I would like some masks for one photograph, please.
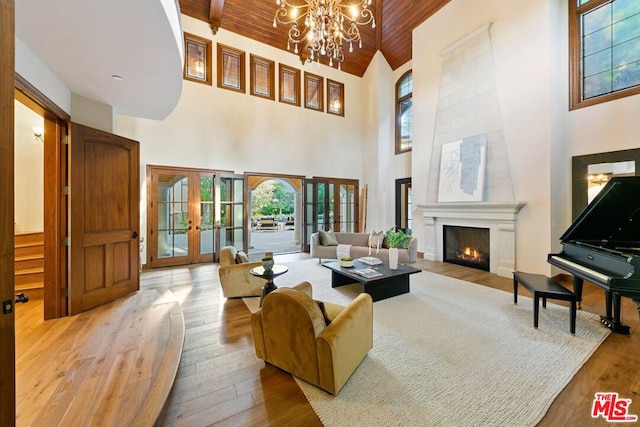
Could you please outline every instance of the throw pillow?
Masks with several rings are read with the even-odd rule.
[[[235,259],[236,264],[247,263],[249,262],[249,259],[247,255],[242,251],[238,251],[236,255],[236,261]]]
[[[383,231],[377,232],[374,231],[370,234],[369,239],[369,247],[374,248],[379,248],[383,247],[384,233]]]
[[[333,232],[323,231],[319,231],[319,235],[320,243],[323,246],[337,246],[338,244],[337,238]]]
[[[331,323],[331,319],[329,319],[328,315],[325,308],[324,302],[320,301],[316,301],[323,315],[324,320],[327,327]]]

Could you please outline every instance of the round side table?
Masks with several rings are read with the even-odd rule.
[[[260,307],[262,306],[263,300],[266,295],[271,292],[278,288],[274,283],[273,279],[287,272],[288,271],[288,267],[281,265],[274,265],[271,270],[265,271],[264,267],[260,266],[254,268],[250,270],[250,274],[254,276],[262,278],[266,280],[266,282],[262,289],[262,292],[260,302]]]

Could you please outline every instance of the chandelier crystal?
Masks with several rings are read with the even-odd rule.
[[[349,0],[344,5],[341,0],[305,0],[296,2],[292,0],[275,0],[278,7],[272,24],[276,28],[278,23],[284,25],[289,26],[287,47],[289,51],[293,45],[295,54],[299,54],[300,48],[307,51],[306,62],[319,61],[321,56],[327,56],[330,67],[336,62],[339,70],[344,59],[343,44],[348,43],[350,53],[355,42],[361,49],[362,43],[358,26],[371,24],[371,28],[375,28],[375,19],[372,11],[367,7],[371,5],[372,0]]]

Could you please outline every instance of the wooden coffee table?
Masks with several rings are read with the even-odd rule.
[[[410,292],[409,275],[420,272],[421,270],[405,265],[399,265],[396,270],[389,269],[389,264],[385,261],[381,264],[373,266],[366,264],[356,260],[353,268],[341,267],[338,261],[324,263],[323,266],[329,268],[332,272],[332,280],[331,284],[333,288],[354,283],[362,283],[364,287],[364,292],[372,296],[373,302]],[[353,272],[360,269],[372,269],[379,273],[379,276],[369,278]]]

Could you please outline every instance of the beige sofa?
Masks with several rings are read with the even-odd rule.
[[[292,288],[280,288],[268,294],[265,298],[261,309],[251,315],[251,320],[255,349],[257,357],[331,393],[336,396],[373,346],[373,305],[371,295],[364,293],[360,294],[345,307],[327,302],[323,303],[324,313],[318,302],[314,301],[311,295],[311,285],[307,282],[303,282]]]
[[[335,236],[339,244],[351,245],[350,252],[350,256],[355,259],[362,257],[369,256],[369,249],[368,245],[370,233],[345,233],[335,232]],[[336,250],[338,246],[322,246],[320,240],[319,233],[313,233],[311,236],[310,249],[310,253],[312,257],[318,258],[320,262],[324,259],[337,259]],[[417,239],[412,236],[407,248],[399,248],[398,253],[398,261],[401,263],[413,263],[417,261]],[[388,249],[380,247],[377,253],[375,247],[371,249],[371,255],[380,259],[388,261]]]

